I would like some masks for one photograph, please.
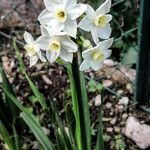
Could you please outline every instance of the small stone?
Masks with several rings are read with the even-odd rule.
[[[108,102],[106,104],[106,108],[109,109],[112,107],[112,103]]]
[[[104,64],[111,67],[115,66],[115,62],[111,59],[106,59],[104,62]]]
[[[127,97],[123,97],[119,100],[119,104],[123,104],[123,105],[127,106],[129,102],[129,98]]]
[[[120,95],[121,95],[125,92],[122,90],[118,90],[117,94],[118,93]]]
[[[113,83],[113,81],[109,80],[104,80],[102,84],[103,84],[104,87],[112,87]]]
[[[113,132],[113,128],[109,127],[105,129],[107,130],[105,131],[112,133]]]
[[[42,78],[45,82],[47,85],[52,85],[52,81],[45,75],[43,75]]]
[[[128,118],[128,114],[124,113],[122,116],[122,119],[127,119]]]
[[[117,120],[117,118],[114,118],[109,122],[113,125],[115,125]]]
[[[39,149],[39,143],[36,141],[34,141],[33,144],[32,149],[35,150]]]
[[[128,93],[133,94],[133,85],[130,83],[129,82],[126,86],[126,89],[130,92]]]
[[[149,147],[150,147],[150,126],[145,124],[140,124],[138,120],[132,116],[127,119],[125,129],[123,130],[123,134],[127,135],[126,136],[134,141],[140,149],[145,149]]]
[[[114,126],[114,132],[119,133],[120,133],[121,130],[120,127],[116,126]]]
[[[95,99],[95,106],[100,106],[101,104],[101,95],[100,94],[96,96]]]
[[[14,81],[15,80],[14,77],[10,77],[9,80],[10,83],[12,84]]]
[[[124,110],[124,106],[122,105],[120,105],[117,107],[119,111],[123,111]]]
[[[42,127],[43,130],[46,135],[49,135],[50,134],[50,130],[44,127]]]
[[[109,115],[112,116],[115,114],[112,112],[110,112]]]

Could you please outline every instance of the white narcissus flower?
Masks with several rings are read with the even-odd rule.
[[[59,57],[65,61],[68,62],[72,62],[73,58],[73,53],[76,52],[77,52],[78,48],[76,44],[72,41],[67,34],[63,32],[57,33],[56,32],[54,36],[52,33],[52,31],[43,26],[41,28],[42,34],[40,38],[38,40],[39,45],[41,49],[46,51],[46,56],[49,62],[50,61],[52,63]]]
[[[113,38],[107,40],[103,40],[105,41],[99,43],[97,46],[84,51],[82,54],[82,55],[84,59],[84,60],[81,65],[80,67],[80,71],[86,70],[90,68],[90,67],[95,71],[99,70],[102,67],[104,60],[108,58],[111,54],[111,50],[108,49],[111,47],[111,46],[113,42]]]
[[[109,39],[111,34],[111,30],[112,31],[109,23],[112,19],[112,15],[106,14],[110,12],[111,4],[111,0],[106,0],[96,11],[95,13],[94,9],[90,6],[88,4],[88,7],[86,11],[86,15],[81,21],[78,26],[82,29],[88,32],[92,31],[91,32],[92,36],[95,43],[98,44],[99,42],[99,38],[104,39]]]
[[[77,24],[76,19],[80,16],[86,11],[87,7],[87,5],[83,4],[77,4],[76,0],[44,0],[44,3],[46,7],[46,9],[42,11],[38,18],[38,19],[42,25],[51,26],[49,27],[55,28],[55,30],[63,31],[67,33],[72,37],[76,38],[77,30]]]
[[[37,62],[39,58],[42,62],[46,62],[46,60],[43,56],[41,51],[37,42],[38,39],[35,41],[30,33],[29,33],[25,31],[24,35],[24,39],[26,43],[26,46],[25,44],[24,48],[27,52],[28,57],[29,55],[30,61],[30,67],[31,67],[37,63]]]

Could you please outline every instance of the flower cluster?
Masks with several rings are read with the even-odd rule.
[[[44,0],[45,8],[41,13],[38,18],[41,25],[41,36],[34,40],[31,34],[27,32],[24,33],[24,37],[26,44],[24,47],[25,48],[30,59],[30,67],[36,64],[39,59],[43,62],[50,61],[48,62],[53,63],[58,57],[67,62],[72,62],[73,58],[73,53],[78,52],[78,45],[74,42],[77,37],[77,29],[78,27],[83,30],[91,33],[94,42],[96,46],[86,50],[82,52],[83,59],[84,59],[80,67],[81,71],[91,68],[96,71],[102,67],[103,61],[111,55],[111,50],[109,50],[113,42],[112,38],[110,39],[111,32],[110,21],[112,20],[112,16],[109,14],[111,6],[111,0],[107,0],[95,11],[90,5],[78,3],[76,0]],[[77,24],[77,19],[85,13],[86,14],[80,22],[81,23]]]

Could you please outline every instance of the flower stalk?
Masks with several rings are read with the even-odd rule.
[[[79,71],[79,65],[81,62],[81,55],[79,51],[78,52],[76,57],[74,57],[74,58],[72,66],[70,71],[72,74],[71,73],[69,77],[70,79],[70,84],[74,84],[74,88],[76,89],[73,89],[75,91],[72,91],[72,88],[71,89],[72,97],[73,109],[75,116],[77,120],[76,121],[76,131],[80,129],[83,132],[75,133],[78,134],[80,133],[81,134],[77,136],[80,136],[82,140],[82,149],[90,150],[91,148],[91,135],[90,120],[90,116],[88,104],[88,98],[87,94],[85,81],[85,77],[83,72]],[[80,127],[77,126],[79,125]],[[72,87],[72,85],[70,86]]]

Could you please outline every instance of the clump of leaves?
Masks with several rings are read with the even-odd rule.
[[[87,84],[88,88],[88,91],[91,92],[98,92],[96,91],[101,92],[103,88],[103,85],[91,79]]]

